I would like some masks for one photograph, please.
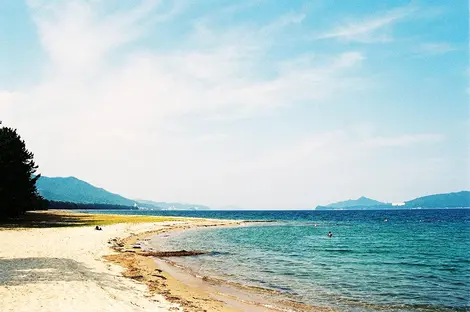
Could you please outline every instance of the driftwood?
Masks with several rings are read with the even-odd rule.
[[[161,257],[176,257],[189,256],[193,256],[207,254],[210,252],[204,251],[192,251],[180,250],[178,251],[156,251],[138,252],[137,254],[144,256]]]
[[[153,249],[146,246],[141,246],[139,242],[130,246],[133,249],[124,248],[125,244],[121,239],[117,238],[113,238],[108,241],[111,247],[117,251],[129,253],[134,253],[138,255],[154,257],[172,257],[193,256],[207,254],[210,252],[206,251],[200,251],[196,250],[190,251],[183,250],[175,251],[162,251],[148,250],[149,249]],[[146,251],[143,251],[144,248],[147,249]],[[142,251],[138,251],[140,248]]]

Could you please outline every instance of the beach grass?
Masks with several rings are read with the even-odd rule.
[[[148,223],[172,221],[184,221],[184,218],[167,217],[159,216],[141,216],[125,215],[103,214],[95,214],[81,213],[66,211],[52,210],[50,211],[30,211],[20,218],[10,220],[0,223],[0,229],[23,228],[65,227],[90,226],[103,226],[121,223]]]

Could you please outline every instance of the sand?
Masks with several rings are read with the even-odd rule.
[[[126,252],[116,252],[109,241],[121,238],[128,244],[133,244],[136,240],[158,232],[202,226],[233,225],[238,222],[195,219],[182,221],[173,221],[150,223],[124,223],[103,226],[103,231],[95,231],[94,226],[16,229],[3,228],[0,232],[0,312],[42,311],[85,311],[89,312],[100,311],[128,312],[133,311],[218,311],[224,312],[258,310],[250,308],[243,304],[237,307],[217,299],[215,295],[203,290],[188,286],[157,267],[157,263],[152,258]],[[138,268],[138,274],[145,274],[145,280],[131,270],[133,266]]]
[[[104,227],[102,231],[95,231],[93,227],[43,228],[39,229],[11,230],[0,231],[0,312],[39,311],[124,311],[175,311],[182,310],[178,305],[170,302],[160,295],[145,297],[147,286],[122,276],[123,268],[102,260],[103,256],[112,253],[107,243],[110,238],[129,235],[134,232],[140,232],[165,226],[165,222],[155,224],[117,224]]]
[[[171,221],[146,223],[122,223],[103,226],[103,231],[95,231],[94,225],[65,227],[20,229],[0,228],[0,312],[59,311],[93,312],[98,311],[128,312],[141,311],[212,311],[227,312],[242,311],[265,312],[275,310],[253,300],[257,294],[242,293],[238,290],[206,282],[199,278],[195,278],[163,261],[144,255],[138,255],[143,251],[130,247],[136,242],[142,242],[158,233],[181,230],[197,227],[244,225],[239,221],[208,220],[196,219],[180,219]],[[326,309],[307,309],[303,306],[299,308],[291,305],[289,311],[326,311]],[[76,221],[77,215],[67,214]]]

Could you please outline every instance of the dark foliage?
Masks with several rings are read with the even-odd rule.
[[[77,203],[73,202],[55,201],[50,200],[46,202],[49,209],[77,209],[81,210],[98,209],[137,209],[136,207],[130,206],[111,204],[89,203]]]
[[[135,201],[110,192],[104,189],[92,185],[75,177],[49,177],[41,176],[37,182],[37,187],[40,194],[45,198],[49,200],[56,201],[80,203],[97,203],[128,206],[134,206]]]
[[[38,193],[35,184],[40,175],[35,175],[37,168],[33,160],[33,153],[27,150],[24,142],[20,137],[16,130],[8,127],[0,127],[0,219],[5,219],[22,215],[28,210],[36,210],[45,208],[45,201]]]

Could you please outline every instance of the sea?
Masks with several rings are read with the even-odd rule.
[[[199,275],[220,278],[237,283],[274,290],[292,300],[307,304],[330,307],[337,311],[388,311],[393,312],[430,311],[470,311],[470,209],[403,210],[349,211],[345,210],[319,211],[106,211],[110,213],[160,215],[224,219],[257,220],[272,221],[248,226],[225,228],[208,228],[185,231],[165,237],[165,248],[172,250],[204,250],[212,252],[201,256],[178,258],[179,263],[191,269]]]

